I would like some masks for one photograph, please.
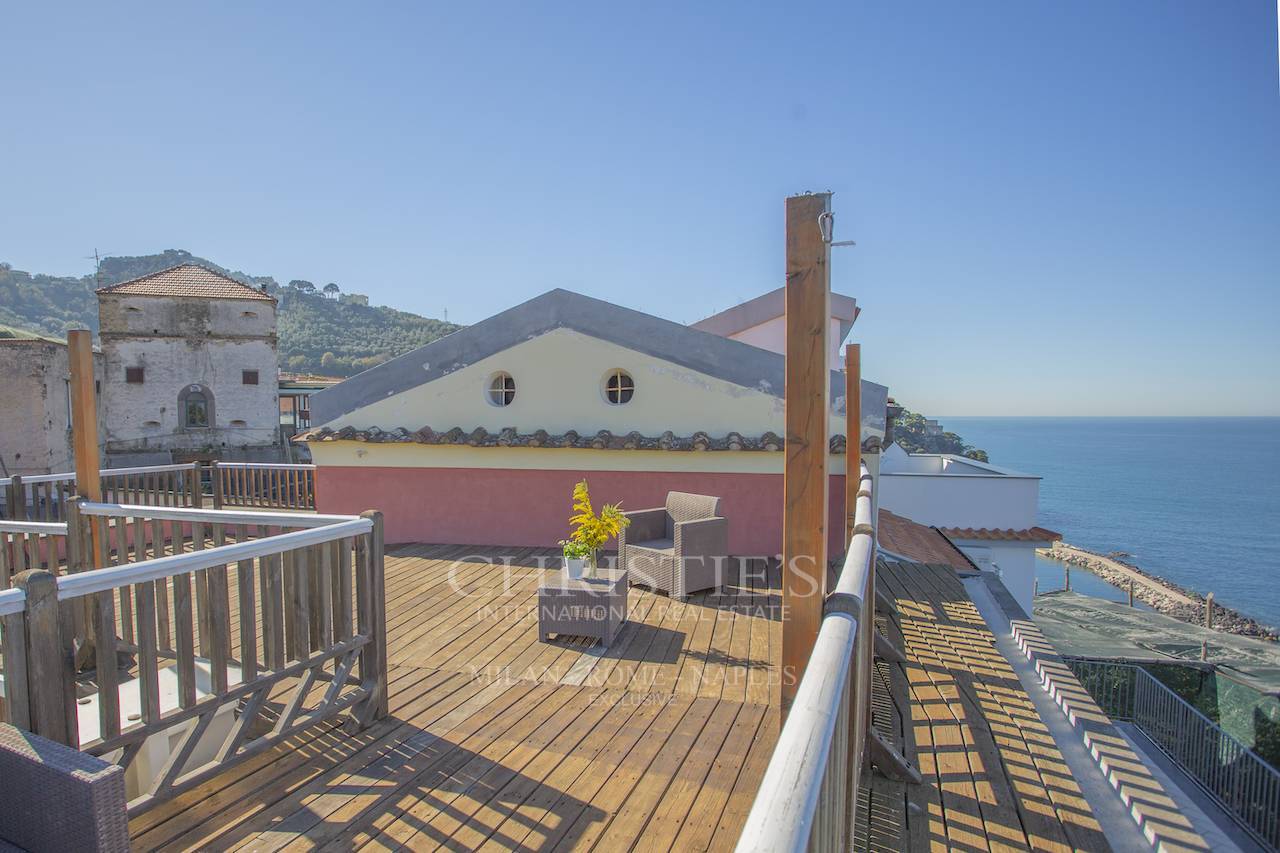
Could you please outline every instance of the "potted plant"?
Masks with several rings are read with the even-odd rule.
[[[573,493],[573,514],[570,519],[572,529],[569,539],[560,542],[563,548],[567,573],[570,578],[590,577],[594,576],[597,563],[598,551],[611,539],[616,537],[630,522],[622,512],[620,503],[602,505],[598,515],[592,505],[587,482],[583,480],[575,485]]]
[[[560,540],[563,550],[566,575],[571,579],[581,579],[586,573],[586,568],[591,558],[591,549],[585,544],[571,540]]]

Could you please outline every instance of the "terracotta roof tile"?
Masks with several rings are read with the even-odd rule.
[[[894,554],[917,562],[935,564],[946,564],[960,571],[972,572],[976,569],[963,554],[937,528],[926,526],[881,508],[878,515],[877,541],[883,549]]]
[[[1011,529],[963,528],[941,528],[942,533],[951,539],[999,541],[1050,542],[1062,539],[1062,535],[1057,532],[1037,526],[1019,530]]]
[[[470,431],[457,427],[442,431],[425,426],[412,431],[402,427],[394,429],[340,427],[336,430],[326,427],[311,430],[295,437],[295,441],[352,441],[370,443],[412,443],[436,445],[466,445],[480,447],[537,447],[615,450],[726,451],[782,451],[783,439],[775,433],[767,432],[758,437],[748,437],[733,431],[721,438],[713,438],[708,433],[699,431],[690,436],[677,436],[670,430],[657,437],[646,436],[636,431],[618,435],[605,429],[593,434],[574,431],[554,433],[539,429],[528,433],[519,433],[512,427],[493,433],[480,426]]]
[[[200,265],[187,263],[101,289],[98,293],[107,293],[143,296],[184,297],[275,301],[273,297],[261,291]]]

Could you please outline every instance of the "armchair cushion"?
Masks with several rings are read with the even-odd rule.
[[[625,512],[624,516],[631,522],[623,531],[625,540],[620,537],[620,549],[622,541],[633,542],[637,543],[655,539],[670,538],[671,533],[668,529],[668,517],[665,507],[647,509]]]
[[[628,543],[628,548],[638,551],[650,552],[656,555],[667,556],[673,556],[675,552],[674,540],[667,538],[649,540],[632,544]]]

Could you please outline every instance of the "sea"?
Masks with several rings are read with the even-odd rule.
[[[986,450],[993,464],[1041,476],[1039,524],[1062,533],[1065,542],[1102,553],[1125,552],[1124,561],[1200,593],[1213,592],[1217,602],[1271,626],[1280,628],[1280,418],[1143,418],[939,417],[944,428],[960,435],[967,444]],[[1072,568],[1072,590],[1120,601],[1128,595],[1079,568]],[[1037,557],[1037,573],[1040,592],[1063,588],[1063,564]]]

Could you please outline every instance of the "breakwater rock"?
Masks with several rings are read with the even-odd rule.
[[[1104,555],[1062,542],[1055,542],[1052,548],[1038,550],[1041,555],[1067,564],[1084,568],[1122,591],[1127,591],[1132,580],[1134,597],[1161,613],[1192,624],[1205,625],[1206,598],[1202,595],[1112,556]],[[1222,632],[1264,639],[1276,642],[1280,637],[1276,630],[1214,601],[1212,624],[1214,629]]]

